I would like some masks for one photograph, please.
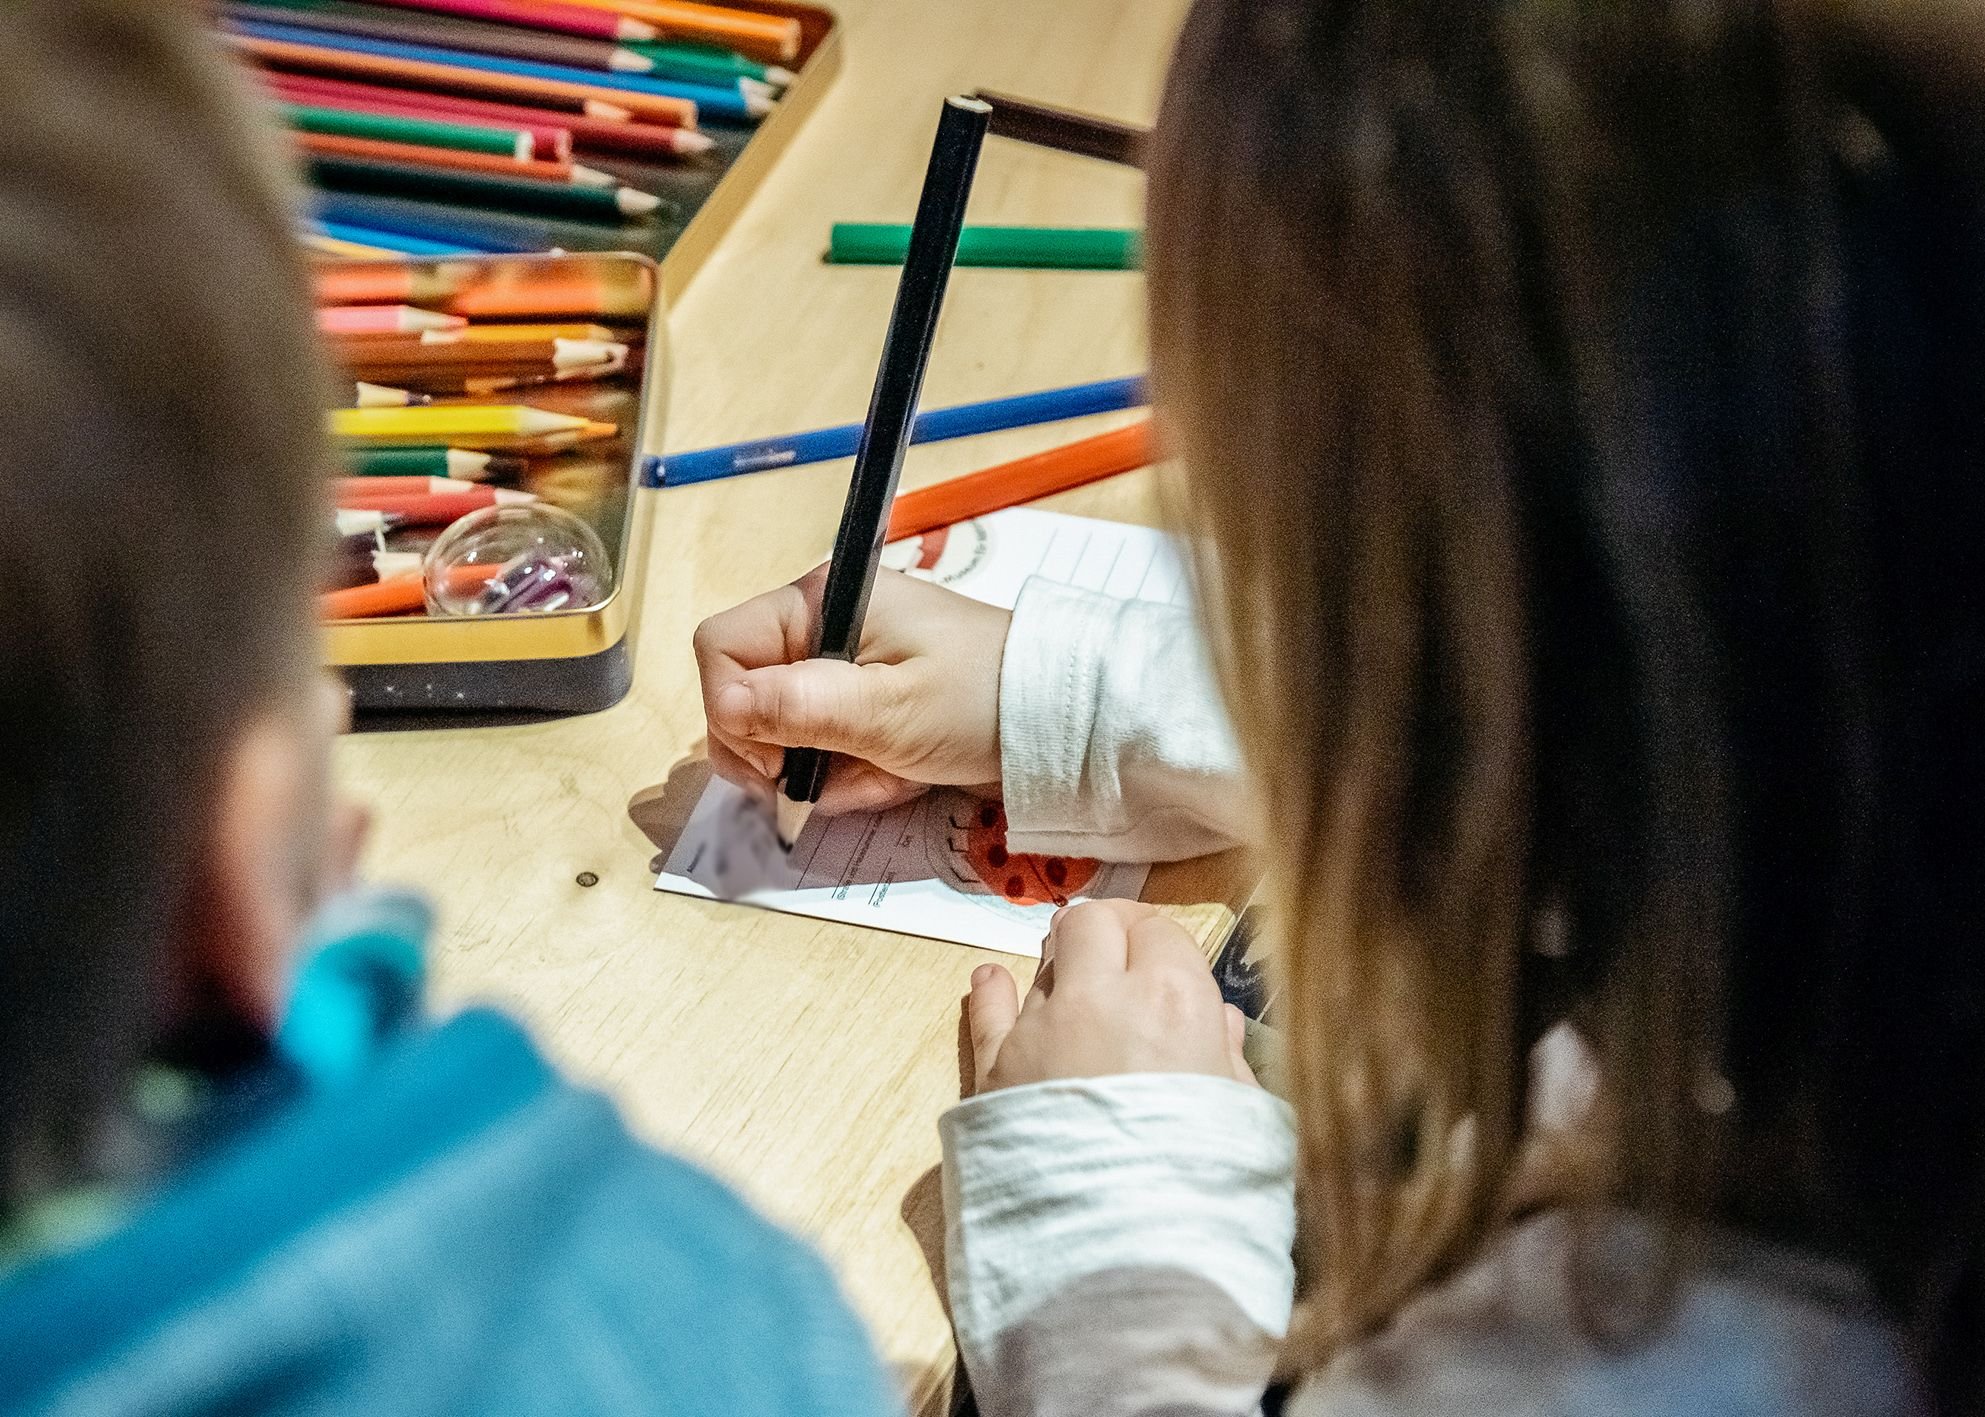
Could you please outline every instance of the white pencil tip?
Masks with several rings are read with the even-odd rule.
[[[616,200],[621,212],[631,216],[641,216],[650,214],[661,206],[663,200],[657,195],[629,187],[621,187],[616,194]]]
[[[526,505],[534,503],[539,500],[536,494],[519,489],[495,488],[492,492],[497,506]]]
[[[572,180],[575,185],[602,190],[614,188],[619,181],[611,173],[575,163],[572,168]]]
[[[715,141],[709,135],[696,131],[677,129],[674,138],[674,146],[677,153],[683,155],[699,155],[711,151],[716,146]]]
[[[624,17],[619,20],[616,37],[622,42],[650,42],[658,39],[660,31],[650,23],[630,18]]]
[[[761,86],[764,92],[742,91],[742,95],[747,114],[754,118],[761,118],[771,113],[776,106],[776,101],[772,96],[768,86]],[[752,81],[744,80],[740,83],[747,83]]]
[[[765,69],[765,81],[770,84],[782,88],[790,86],[796,79],[797,75],[794,71],[782,67],[772,66]]]
[[[608,61],[610,69],[615,71],[639,74],[652,73],[655,67],[654,61],[646,56],[624,49],[616,49],[611,54]]]

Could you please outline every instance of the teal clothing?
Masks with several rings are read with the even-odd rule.
[[[364,1068],[328,1039],[339,1015],[364,1034],[383,1012],[345,1007],[354,997],[405,998],[404,981],[379,951],[357,950],[358,967],[328,970],[343,1003],[320,1013],[305,1060],[271,1064],[286,1083],[249,1087],[253,1115],[174,1172],[98,1240],[0,1273],[0,1412],[86,1417],[186,1414],[473,1413],[483,1417],[651,1413],[745,1417],[886,1413],[896,1407],[861,1331],[821,1261],[699,1170],[636,1143],[605,1099],[561,1080],[513,1023],[493,1012],[469,1012],[440,1027],[382,1030]]]

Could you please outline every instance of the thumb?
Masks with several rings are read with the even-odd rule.
[[[1241,1010],[1229,1002],[1224,1007],[1227,1030],[1230,1069],[1236,1081],[1248,1084],[1260,1085],[1245,1056],[1247,1018]]]
[[[874,681],[879,668],[826,659],[813,659],[752,670],[717,692],[709,707],[711,726],[741,739],[784,747],[807,747],[859,757],[870,757],[877,740],[878,693]]]
[[[987,1077],[995,1063],[1001,1047],[1017,1021],[1019,1004],[1016,986],[1011,974],[1002,966],[989,964],[974,970],[968,1002],[968,1022],[974,1062],[974,1094],[984,1090]]]

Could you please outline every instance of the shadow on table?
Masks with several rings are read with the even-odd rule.
[[[635,792],[628,802],[628,816],[657,850],[650,864],[650,871],[658,874],[662,870],[711,778],[711,768],[700,742],[690,753],[672,765],[664,782]]]

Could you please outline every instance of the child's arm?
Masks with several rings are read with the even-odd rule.
[[[819,572],[707,620],[695,636],[713,765],[720,776],[769,794],[786,746],[815,746],[841,755],[819,806],[828,812],[883,808],[935,784],[964,786],[1005,795],[1011,845],[1018,850],[1145,860],[1177,859],[1231,846],[1250,836],[1249,801],[1236,750],[1192,614],[1181,608],[1120,600],[1040,582],[1029,583],[1012,614],[918,580],[886,572],[877,578],[857,664],[806,660],[823,574]]]
[[[1251,1413],[1270,1376],[1292,1302],[1294,1134],[1288,1107],[1255,1086],[1239,1053],[1239,1016],[1224,1004],[1192,939],[1147,906],[1097,901],[1059,913],[1045,951],[1049,960],[1022,1008],[1006,970],[984,965],[975,973],[968,1011],[978,1093],[943,1118],[948,1287],[962,1355],[984,1414]]]

